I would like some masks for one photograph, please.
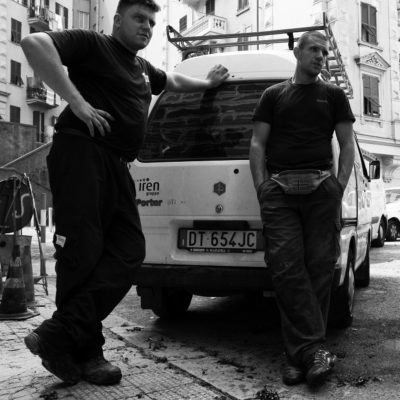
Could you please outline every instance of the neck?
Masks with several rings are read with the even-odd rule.
[[[120,39],[120,37],[113,32],[112,37],[123,47],[130,53],[135,56],[137,55],[138,50],[132,50],[124,41]]]
[[[308,75],[300,72],[296,70],[294,75],[292,79],[292,82],[296,84],[309,84],[317,82],[319,80],[318,75],[314,76]]]

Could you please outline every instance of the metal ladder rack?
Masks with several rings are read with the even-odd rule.
[[[310,31],[323,31],[329,43],[329,54],[321,75],[323,79],[341,87],[349,98],[353,98],[353,91],[344,63],[331,27],[325,13],[323,13],[323,24],[305,27],[283,29],[257,32],[238,33],[197,36],[183,36],[170,25],[166,27],[167,33],[168,41],[181,51],[183,60],[192,57],[200,55],[211,54],[213,49],[242,46],[261,45],[267,45],[277,43],[288,43],[288,48],[292,50],[295,42],[299,39],[294,34]],[[219,39],[236,39],[236,41],[201,44],[205,41],[214,41]],[[257,38],[246,41],[237,41],[245,38]],[[271,38],[264,38],[269,36]]]

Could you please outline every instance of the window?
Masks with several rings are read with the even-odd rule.
[[[89,13],[85,12],[78,11],[78,28],[81,29],[89,29]]]
[[[261,81],[259,82],[227,82],[215,89],[189,93],[182,93],[164,92],[159,98],[150,116],[148,126],[143,145],[138,158],[145,162],[174,160],[178,161],[216,159],[248,159],[249,146],[253,128],[252,115],[259,99],[265,88],[279,81]]]
[[[363,96],[364,102],[363,106],[364,110],[364,115],[375,117],[379,117],[380,115],[379,92],[379,79],[376,77],[368,75],[362,75],[363,85]]]
[[[20,43],[21,39],[21,22],[11,18],[11,41],[15,43]]]
[[[210,15],[209,14],[213,15],[215,12],[215,0],[207,0],[206,3],[206,15]]]
[[[249,50],[249,46],[247,45],[238,45],[238,51],[245,51]],[[238,38],[238,43],[245,43],[249,41],[249,37],[240,37],[242,38]],[[244,30],[244,33],[247,33],[252,31],[252,27],[251,26],[247,26]]]
[[[56,1],[55,6],[55,13],[60,16],[63,17],[63,27],[64,29],[68,29],[69,15],[68,8],[64,7],[58,3]]]
[[[182,32],[186,30],[187,28],[187,15],[183,16],[185,17],[180,18],[179,23],[179,31]]]
[[[65,29],[68,29],[69,17],[69,15],[68,8],[64,7],[63,9],[64,13]]]
[[[242,37],[237,39],[238,43],[243,43],[248,42],[249,37]],[[238,45],[238,51],[247,51],[248,49],[248,45]]]
[[[10,122],[20,123],[20,107],[10,105]]]
[[[362,20],[361,31],[361,35],[362,41],[373,44],[377,44],[377,25],[376,8],[368,4],[361,3],[361,16]]]
[[[44,7],[48,9],[49,9],[50,5],[50,1],[49,0],[45,0],[44,3]]]
[[[248,0],[238,0],[238,11],[245,9],[249,7],[249,3]]]
[[[10,65],[10,83],[15,85],[22,86],[23,84],[23,82],[21,76],[21,63],[11,60]]]

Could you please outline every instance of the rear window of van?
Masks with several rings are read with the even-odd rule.
[[[226,83],[217,88],[205,91],[190,93],[180,93],[164,92],[157,101],[149,117],[148,128],[141,151],[138,158],[143,162],[230,159],[247,159],[253,124],[252,119],[254,110],[261,95],[266,88],[277,82],[264,82],[233,82]]]

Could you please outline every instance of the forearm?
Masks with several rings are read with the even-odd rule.
[[[59,55],[50,37],[45,33],[37,33],[25,37],[21,42],[22,48],[29,63],[36,73],[58,94],[69,103],[74,103],[76,104],[84,100],[81,95],[69,78],[63,66]]]
[[[354,143],[355,142],[351,141],[341,148],[340,152],[338,170],[338,180],[344,189],[347,184],[353,168],[355,155]]]
[[[187,92],[204,90],[212,87],[210,81],[206,79],[200,79],[187,76],[182,74],[176,73],[169,73],[167,81],[166,90],[178,92]]]
[[[265,149],[257,143],[251,142],[249,156],[250,164],[250,168],[255,188],[257,190],[260,184],[267,178],[268,178],[267,173],[265,166]]]

